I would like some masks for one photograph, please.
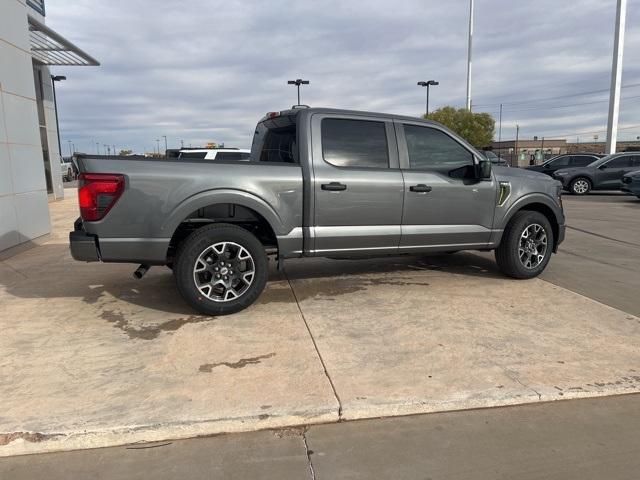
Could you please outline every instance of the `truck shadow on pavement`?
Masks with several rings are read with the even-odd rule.
[[[71,300],[63,306],[71,315],[83,308],[77,302],[95,306],[101,317],[136,338],[155,338],[159,332],[158,328],[138,332],[127,323],[127,317],[143,309],[183,316],[166,322],[166,330],[175,330],[185,323],[192,323],[212,318],[198,315],[182,299],[176,289],[173,275],[166,267],[153,267],[142,280],[131,278],[135,265],[125,264],[101,264],[76,262],[72,260],[66,244],[45,244],[0,262],[0,286],[11,296],[22,298],[54,298]],[[269,283],[308,281],[314,296],[331,297],[365,289],[372,285],[428,285],[438,273],[495,278],[503,278],[492,260],[465,252],[455,254],[428,256],[406,255],[371,259],[337,260],[319,258],[287,260],[284,271],[276,271],[275,262],[270,263]],[[256,303],[263,304],[295,301],[288,286],[284,288],[267,288]]]

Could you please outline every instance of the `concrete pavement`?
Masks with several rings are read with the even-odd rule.
[[[440,413],[312,426],[307,429],[253,432],[170,442],[6,458],[0,458],[0,477],[14,480],[88,478],[111,480],[138,479],[266,479],[295,480],[448,479],[496,480],[501,479],[632,480],[637,478],[640,467],[640,395],[626,395],[614,397],[544,403],[534,405]]]
[[[499,276],[492,261],[467,253],[435,257],[403,257],[355,261],[310,260],[286,262],[286,275],[273,271],[267,290],[255,306],[234,316],[216,318],[197,316],[178,298],[170,271],[154,268],[141,282],[131,278],[132,265],[81,264],[70,259],[65,236],[76,214],[75,198],[71,193],[65,201],[52,204],[53,233],[46,243],[0,262],[0,352],[0,399],[0,456],[111,445],[349,419],[504,405],[640,391],[640,319],[541,280],[518,282]]]

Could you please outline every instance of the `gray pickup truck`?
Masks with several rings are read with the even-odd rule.
[[[140,278],[151,265],[167,265],[173,270],[179,292],[190,305],[204,314],[221,315],[239,311],[256,301],[267,281],[269,253],[277,255],[278,268],[286,258],[319,256],[337,258],[467,250],[494,250],[498,265],[505,274],[517,278],[531,278],[541,273],[564,237],[565,227],[560,183],[543,174],[515,168],[496,167],[469,144],[440,124],[412,117],[322,108],[296,108],[267,114],[256,126],[250,161],[162,160],[140,157],[78,156],[80,216],[70,234],[71,256],[80,261],[126,262],[141,264],[136,273]]]

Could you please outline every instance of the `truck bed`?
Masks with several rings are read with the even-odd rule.
[[[156,159],[139,156],[99,156],[82,155],[77,158],[80,173],[122,174],[125,178],[125,191],[103,219],[93,222],[76,222],[76,229],[96,239],[101,260],[164,264],[171,239],[178,226],[193,213],[212,204],[229,204],[240,205],[257,212],[270,223],[276,236],[302,243],[302,228],[303,183],[301,167],[296,164],[274,164],[251,162],[226,162],[192,159]]]

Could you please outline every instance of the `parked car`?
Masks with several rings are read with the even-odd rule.
[[[230,148],[218,148],[216,149],[184,149],[179,151],[178,158],[181,159],[201,159],[223,161],[248,161],[250,158],[250,150]]]
[[[573,194],[580,195],[586,194],[592,190],[619,190],[622,185],[622,178],[625,174],[640,169],[640,152],[625,152],[606,156],[592,163],[585,167],[561,169],[556,171],[552,177],[562,182],[563,188]]]
[[[77,170],[72,160],[72,157],[66,157],[60,156],[61,173],[63,181],[68,182],[75,180],[77,175]]]
[[[71,254],[75,260],[140,263],[135,276],[142,277],[150,265],[166,265],[173,269],[178,290],[189,304],[204,314],[221,315],[239,311],[254,302],[264,288],[268,274],[268,252],[276,254],[279,268],[285,259],[299,257],[371,257],[409,253],[493,250],[499,267],[508,277],[531,278],[541,273],[564,238],[565,226],[560,183],[546,176],[516,168],[492,168],[491,162],[464,140],[438,123],[413,117],[320,108],[296,109],[268,113],[256,126],[250,162],[212,163],[186,159],[160,160],[142,157],[80,157],[79,216],[70,235]]]
[[[486,150],[488,151],[482,151],[482,154],[489,160],[490,160],[493,165],[500,166],[509,166],[505,159],[504,159],[500,157],[492,151]]]
[[[640,170],[631,172],[624,175],[622,179],[622,185],[621,190],[628,193],[635,195],[640,199]]]
[[[552,176],[555,171],[566,168],[585,167],[603,157],[603,155],[595,154],[561,154],[550,159],[540,165],[535,165],[526,167],[527,170],[540,172]]]

